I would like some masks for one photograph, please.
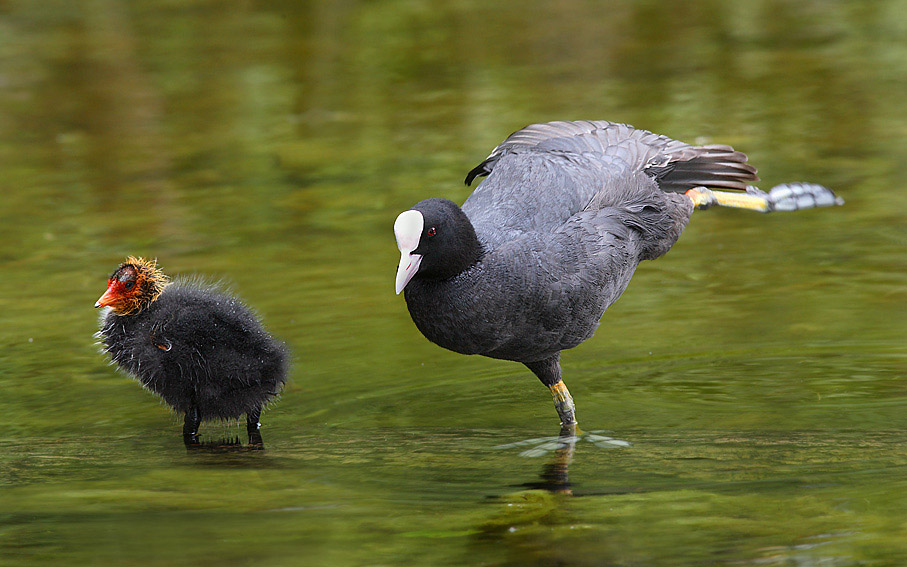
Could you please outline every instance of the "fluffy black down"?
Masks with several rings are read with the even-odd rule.
[[[177,281],[167,286],[158,298],[138,314],[119,316],[110,311],[102,315],[99,336],[106,351],[121,368],[138,379],[145,387],[161,396],[165,402],[182,413],[194,406],[203,420],[236,418],[252,410],[261,408],[280,391],[287,378],[288,354],[286,347],[267,333],[256,316],[237,299],[202,284],[186,281]]]

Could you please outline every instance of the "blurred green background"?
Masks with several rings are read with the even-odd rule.
[[[0,1],[0,562],[4,565],[258,565],[895,565],[907,563],[907,196],[902,175],[907,156],[907,1],[888,1],[489,2],[23,1]],[[499,445],[558,433],[548,391],[521,365],[453,354],[428,343],[414,327],[392,284],[398,256],[391,228],[396,215],[426,196],[466,199],[463,176],[511,132],[531,122],[608,118],[691,142],[731,144],[749,155],[767,188],[784,181],[807,180],[833,187],[847,202],[846,207],[767,216],[726,209],[697,213],[676,247],[658,262],[644,263],[593,339],[562,357],[582,426],[633,442],[633,448],[611,451],[580,441],[569,466],[570,494],[545,490],[552,468],[567,472],[564,452],[533,459]],[[110,272],[128,254],[156,257],[170,275],[197,274],[224,282],[256,309],[295,354],[292,382],[262,420],[266,452],[184,450],[179,435],[181,419],[105,361],[93,341],[98,315],[92,308]],[[236,424],[204,424],[205,440],[245,436]]]

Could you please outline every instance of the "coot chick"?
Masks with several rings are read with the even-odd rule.
[[[511,135],[466,176],[467,186],[478,176],[488,176],[460,207],[447,199],[426,199],[399,215],[393,227],[401,257],[396,278],[396,293],[405,290],[405,301],[416,327],[431,341],[452,351],[522,362],[550,389],[563,426],[575,425],[574,403],[561,378],[560,351],[575,347],[593,335],[606,309],[620,297],[640,261],[659,258],[674,245],[695,209],[718,205],[770,212],[843,204],[831,191],[819,185],[799,183],[780,185],[767,194],[749,185],[759,179],[744,154],[724,145],[694,146],[630,126],[604,121],[561,122],[531,125]]]
[[[237,299],[198,282],[183,279],[172,282],[156,267],[156,262],[130,256],[109,277],[106,291],[96,303],[95,308],[104,307],[97,336],[113,361],[177,411],[186,413],[183,432],[187,442],[196,443],[200,421],[236,419],[245,413],[250,441],[260,443],[259,423],[261,410],[281,389],[287,379],[288,355],[286,347],[267,333],[256,316]]]

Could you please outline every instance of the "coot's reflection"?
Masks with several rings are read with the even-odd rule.
[[[557,446],[549,460],[543,467],[539,481],[524,483],[527,488],[546,490],[553,493],[572,495],[572,486],[569,480],[569,467],[574,455],[575,446],[578,439],[576,425],[572,424],[563,426],[557,438]]]
[[[603,431],[587,432],[581,432],[575,423],[561,427],[559,436],[530,439],[498,446],[501,449],[522,448],[521,457],[538,457],[551,454],[549,460],[544,467],[539,481],[526,483],[521,486],[534,489],[541,489],[556,493],[563,493],[572,494],[569,479],[569,467],[573,458],[576,444],[583,442],[605,450],[631,447],[631,443],[605,435]]]
[[[596,555],[588,559],[578,552],[574,544],[583,541],[577,529],[588,525],[588,501],[583,505],[578,497],[593,496],[587,489],[581,488],[584,480],[579,480],[575,488],[571,482],[569,472],[577,444],[581,445],[580,450],[628,448],[630,443],[605,435],[603,431],[583,432],[574,426],[562,427],[558,436],[530,439],[500,446],[506,449],[521,448],[520,457],[541,457],[546,459],[537,481],[520,485],[520,489],[507,493],[494,495],[490,499],[495,506],[489,507],[489,513],[476,522],[467,552],[469,558],[492,555],[500,558],[494,564],[507,566],[546,565],[621,565],[618,557]],[[620,549],[620,541],[615,540],[613,545],[607,532],[598,532],[609,538],[603,549],[607,552]],[[608,494],[601,494],[602,501],[607,502]]]

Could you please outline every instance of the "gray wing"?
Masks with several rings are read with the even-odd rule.
[[[530,125],[512,134],[502,143],[480,164],[466,175],[466,185],[470,184],[477,177],[491,174],[499,164],[510,156],[527,152],[585,154],[614,157],[625,163],[630,171],[642,171],[655,179],[662,191],[681,192],[697,186],[703,186],[745,191],[747,185],[758,180],[755,168],[748,164],[746,155],[726,145],[695,146],[644,130],[636,129],[629,125],[602,121],[560,121]]]
[[[531,151],[511,153],[496,162],[493,173],[477,187],[462,205],[462,209],[472,222],[477,234],[486,246],[494,247],[502,242],[510,240],[525,232],[549,232],[589,206],[603,190],[608,193],[621,192],[630,176],[626,164],[614,156]]]

